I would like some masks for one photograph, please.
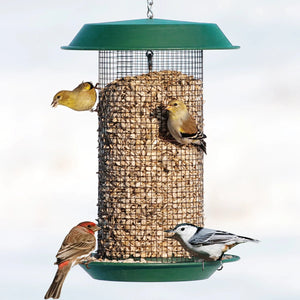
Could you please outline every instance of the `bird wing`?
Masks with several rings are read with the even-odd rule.
[[[195,234],[189,241],[190,244],[197,246],[204,245],[221,244],[225,244],[234,240],[238,237],[237,236],[233,234],[224,231],[214,230],[203,228],[198,231]]]
[[[95,88],[94,87],[92,83],[90,82],[82,82],[82,83],[78,85],[74,90],[73,88],[73,92],[86,92],[91,90]]]
[[[202,140],[207,137],[206,136],[202,131],[198,130],[195,120],[189,115],[188,114],[188,118],[182,122],[182,124],[180,127],[179,131],[182,138],[189,138],[192,140]],[[204,142],[203,140],[204,148],[206,145],[205,140]]]
[[[201,140],[207,137],[203,132],[199,131],[193,134],[189,134],[180,132],[182,138],[186,138],[185,137],[195,140]],[[202,142],[205,143],[205,141]]]
[[[80,228],[74,227],[66,237],[61,246],[56,256],[57,260],[56,264],[60,264],[61,262],[74,259],[82,255],[88,254],[89,253],[93,250],[95,246],[96,240],[93,234],[84,231]]]
[[[77,87],[73,89],[73,92],[80,92],[84,90],[85,83],[83,81],[82,83],[77,86]]]
[[[184,120],[183,120],[179,130],[182,136],[183,137],[191,137],[197,134],[198,130],[196,123],[194,119],[191,115],[188,114],[187,118]]]

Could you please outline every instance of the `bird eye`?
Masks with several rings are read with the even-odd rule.
[[[185,229],[186,228],[181,228],[181,231],[184,231]]]
[[[177,106],[178,104],[179,103],[174,103],[173,106]]]
[[[57,99],[60,99],[62,97],[59,95],[58,94]]]
[[[87,225],[88,229],[89,228],[93,227],[91,225]]]

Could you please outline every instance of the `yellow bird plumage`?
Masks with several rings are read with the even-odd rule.
[[[173,100],[168,103],[166,109],[169,113],[167,124],[169,131],[173,137],[178,143],[185,144],[193,144],[199,146],[203,151],[206,155],[206,143],[203,139],[207,137],[203,132],[199,130],[195,121],[188,111],[186,105],[180,100]]]
[[[51,104],[54,108],[58,105],[63,105],[77,111],[82,111],[91,110],[95,103],[97,98],[97,94],[94,85],[90,82],[83,82],[78,85],[75,89],[71,91],[65,90],[60,91],[55,95]]]

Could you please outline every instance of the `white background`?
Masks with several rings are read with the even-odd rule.
[[[260,239],[260,244],[247,243],[230,250],[242,258],[239,262],[226,264],[222,272],[215,273],[209,280],[192,282],[168,283],[124,283],[95,281],[78,266],[72,269],[64,285],[61,299],[163,299],[299,299],[300,236],[299,165],[300,91],[299,79],[300,61],[300,2],[296,0],[212,0],[208,1],[186,0],[154,0],[154,18],[217,23],[232,44],[242,46],[239,50],[217,51],[204,51],[205,132],[208,137],[208,154],[205,158],[205,226],[220,229]],[[72,227],[81,221],[95,219],[97,215],[97,115],[86,112],[78,113],[61,106],[55,109],[49,107],[54,94],[61,89],[72,89],[83,80],[97,82],[97,51],[64,51],[60,46],[69,44],[84,23],[89,23],[146,18],[146,1],[96,0],[82,1],[78,0],[26,1],[9,0],[1,3],[0,18],[1,55],[0,84],[1,89],[0,124],[0,200],[1,260],[1,299],[42,299],[57,269],[52,263],[64,237]]]

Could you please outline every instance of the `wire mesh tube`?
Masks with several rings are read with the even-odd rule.
[[[188,254],[177,242],[166,238],[163,231],[172,227],[179,223],[188,222],[198,225],[203,225],[203,153],[193,146],[178,145],[169,134],[167,128],[167,113],[164,108],[171,99],[182,99],[202,130],[203,119],[202,110],[203,105],[202,86],[202,50],[172,50],[170,51],[153,51],[152,64],[152,72],[148,72],[149,66],[146,51],[99,51],[99,81],[102,89],[99,95],[98,113],[99,119],[99,171],[98,210],[99,222],[103,229],[98,236],[98,254],[100,258],[117,259],[141,259],[152,258],[160,260],[176,257],[187,258]]]

